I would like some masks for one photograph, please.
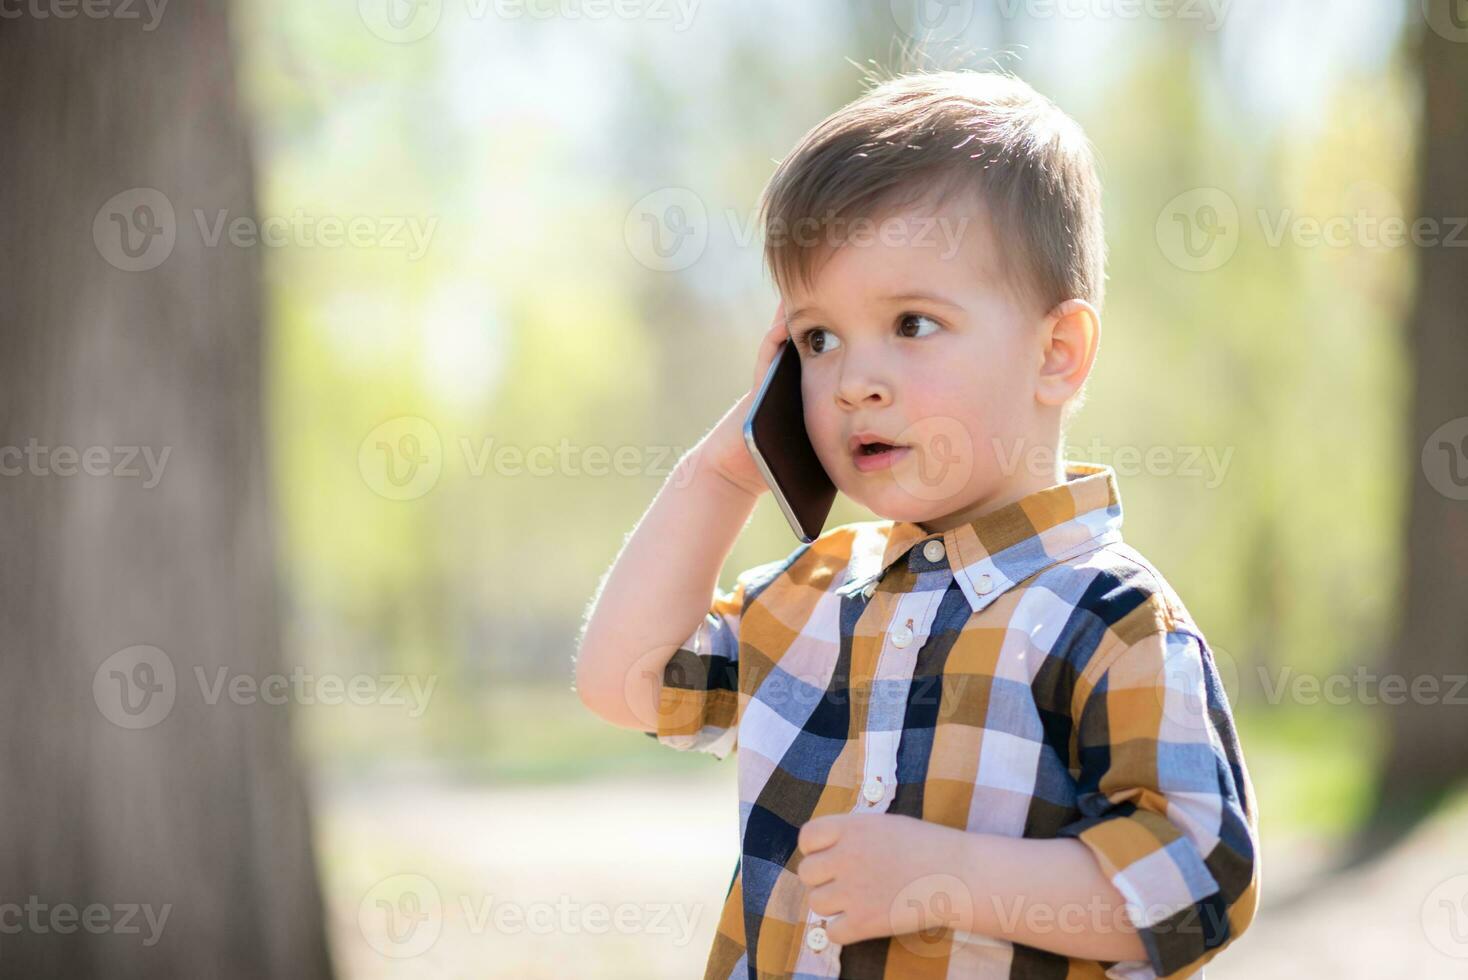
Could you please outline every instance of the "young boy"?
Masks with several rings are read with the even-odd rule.
[[[815,127],[779,166],[762,201],[767,259],[783,300],[756,359],[756,386],[788,332],[800,350],[806,429],[837,489],[885,519],[837,526],[782,559],[744,571],[729,595],[715,592],[720,568],[765,486],[740,437],[753,389],[688,453],[630,537],[602,586],[580,641],[575,682],[584,704],[607,721],[722,759],[738,744],[740,856],[721,914],[705,977],[1190,977],[1250,925],[1260,893],[1254,794],[1209,645],[1164,577],[1121,537],[1122,509],[1113,469],[1063,459],[1063,433],[1098,353],[1105,252],[1095,165],[1080,127],[1021,81],[996,74],[961,71],[907,74],[880,84]]]

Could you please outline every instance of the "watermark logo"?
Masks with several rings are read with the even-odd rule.
[[[897,485],[916,500],[930,502],[946,500],[960,493],[968,484],[974,469],[974,446],[969,430],[959,419],[945,416],[931,416],[915,421],[895,437],[896,443],[909,447],[909,458],[897,461],[893,474]]]
[[[359,929],[370,946],[384,956],[396,959],[419,956],[432,948],[439,939],[443,926],[443,902],[437,886],[425,875],[404,873],[392,875],[377,882],[363,897],[359,905],[357,918]]]
[[[890,8],[893,21],[899,30],[913,38],[929,42],[950,41],[963,35],[972,23],[974,11],[972,0],[891,0]]]
[[[127,272],[147,271],[161,265],[173,251],[177,234],[175,214],[171,201],[159,189],[139,187],[123,191],[108,199],[96,213],[93,223],[94,244],[103,258],[114,267]]]
[[[1237,205],[1227,193],[1217,187],[1204,187],[1187,191],[1171,199],[1159,213],[1155,226],[1155,237],[1163,254],[1172,264],[1185,271],[1206,272],[1218,269],[1231,259],[1238,246],[1240,234],[1240,221]]]
[[[103,661],[93,676],[93,696],[98,709],[106,719],[119,727],[127,729],[142,729],[151,727],[162,721],[172,711],[177,691],[177,682],[173,663],[164,651],[154,646],[136,645],[116,652]]]
[[[358,7],[360,18],[369,31],[379,38],[390,43],[405,44],[420,40],[432,32],[438,24],[442,14],[442,0],[359,0]]]
[[[370,431],[359,446],[358,459],[359,470],[370,489],[382,497],[392,500],[410,500],[420,498],[432,490],[439,480],[443,464],[443,447],[438,431],[428,420],[417,416],[401,416],[382,423]]]
[[[677,729],[686,728],[697,719],[702,707],[689,698],[677,700],[665,719],[659,717],[662,711],[661,690],[666,680],[671,679],[675,685],[691,686],[697,682],[697,678],[682,678],[676,649],[670,656],[669,647],[655,647],[640,656],[623,676],[623,701],[633,716],[648,730],[656,730],[660,727]],[[692,641],[695,646],[706,633],[702,621]]]
[[[973,920],[973,893],[962,879],[952,874],[940,873],[920,876],[907,883],[898,892],[889,909],[890,921],[903,927],[895,938],[908,952],[923,958],[946,957],[952,953],[952,938],[959,922]],[[914,931],[907,927],[915,918],[920,924]]]
[[[1198,733],[1206,730],[1212,725],[1207,696],[1209,675],[1213,675],[1221,686],[1224,697],[1230,705],[1237,705],[1240,677],[1236,660],[1227,650],[1210,644],[1203,648],[1194,636],[1177,634],[1165,634],[1155,639],[1143,642],[1163,644],[1162,657],[1153,684],[1164,719],[1183,733]]]
[[[1468,417],[1459,417],[1442,424],[1425,441],[1421,456],[1421,464],[1425,475],[1432,488],[1446,498],[1459,501],[1468,500]]]
[[[1421,920],[1425,936],[1433,948],[1447,956],[1457,959],[1468,959],[1468,874],[1460,874],[1440,882],[1428,895],[1421,908]]]
[[[675,187],[658,190],[643,196],[630,209],[624,221],[624,239],[635,260],[648,269],[665,272],[680,271],[689,267],[699,259],[707,246],[709,231],[707,207],[699,196],[688,188]]]
[[[1425,20],[1432,31],[1448,41],[1456,43],[1468,43],[1468,3],[1463,0],[1422,0],[1422,8]]]

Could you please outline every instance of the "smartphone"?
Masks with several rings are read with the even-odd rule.
[[[793,342],[788,339],[783,342],[756,396],[743,428],[745,443],[792,529],[801,541],[809,543],[821,534],[834,502],[836,487],[820,463],[807,431],[804,420],[799,352]]]

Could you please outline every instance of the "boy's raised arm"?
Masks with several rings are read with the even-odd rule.
[[[763,339],[750,391],[729,409],[709,433],[681,459],[623,545],[594,598],[577,647],[574,684],[584,705],[609,723],[645,731],[654,730],[663,668],[708,612],[722,566],[766,487],[743,441],[742,428],[756,391],[787,332],[782,304]]]

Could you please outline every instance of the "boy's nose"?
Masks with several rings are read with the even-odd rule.
[[[891,399],[890,386],[868,375],[843,377],[836,391],[836,401],[843,407],[849,408],[878,406],[888,404]]]

